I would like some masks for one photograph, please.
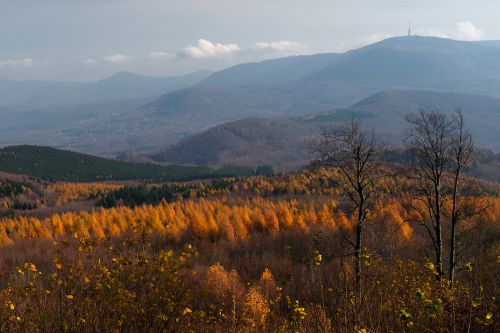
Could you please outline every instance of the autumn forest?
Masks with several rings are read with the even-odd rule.
[[[500,201],[498,184],[467,174],[475,153],[474,140],[467,131],[466,120],[460,112],[452,114],[421,111],[407,116],[408,130],[405,134],[405,158],[387,158],[387,148],[357,120],[326,130],[317,141],[310,144],[313,163],[297,172],[263,176],[235,177],[164,183],[114,182],[75,183],[50,181],[32,177],[2,174],[0,185],[0,330],[10,332],[342,332],[493,332],[498,330],[498,292],[500,253]]]

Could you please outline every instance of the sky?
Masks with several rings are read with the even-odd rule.
[[[18,80],[34,79],[45,80],[86,81],[102,79],[123,70],[153,76],[174,76],[205,69],[216,70],[240,63],[293,55],[326,52],[342,52],[393,36],[406,35],[410,19],[413,33],[462,40],[500,40],[500,1],[495,0],[235,0],[0,0],[0,76]]]

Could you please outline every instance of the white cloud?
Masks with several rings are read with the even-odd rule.
[[[456,25],[456,38],[462,40],[481,40],[482,37],[484,33],[481,29],[476,28],[471,22],[467,21],[461,21],[463,22],[458,22]]]
[[[219,43],[214,43],[205,39],[200,39],[197,44],[186,47],[181,51],[177,53],[177,56],[181,58],[193,58],[197,59],[204,58],[220,58],[232,56],[236,54],[244,58],[250,58],[281,55],[282,56],[301,54],[307,53],[307,45],[297,42],[284,40],[280,41],[264,42],[258,42],[241,48],[238,44],[232,43],[225,44]],[[149,58],[153,58],[151,52]]]
[[[106,62],[111,63],[121,63],[126,62],[132,59],[133,58],[129,56],[124,54],[113,54],[111,55],[106,56],[102,59]]]
[[[35,62],[33,58],[24,58],[20,59],[14,59],[0,60],[0,67],[29,67],[34,66]]]
[[[197,44],[194,46],[188,46],[178,53],[178,56],[186,58],[199,58],[218,57],[222,57],[231,55],[241,50],[237,44],[231,43],[228,44],[216,43],[215,44],[210,41],[203,39],[199,39]]]
[[[481,40],[485,32],[475,26],[469,21],[462,21],[457,23],[456,24],[454,29],[442,30],[433,28],[426,30],[418,30],[416,34],[433,36],[437,37],[468,41],[476,41]]]
[[[81,64],[82,63],[88,65],[94,65],[96,63],[95,59],[83,57],[80,57]]]
[[[161,51],[154,51],[149,53],[148,57],[153,60],[164,60],[169,59],[173,57],[173,55],[167,52]]]
[[[275,42],[258,42],[254,44],[253,48],[257,50],[276,52],[283,54],[296,54],[305,52],[306,47],[305,45],[297,42],[291,41],[277,41]]]

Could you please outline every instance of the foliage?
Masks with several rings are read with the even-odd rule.
[[[362,277],[359,293],[354,289],[355,263],[343,236],[353,234],[356,217],[332,180],[339,171],[332,169],[278,175],[271,177],[226,178],[205,182],[136,186],[105,183],[85,184],[58,183],[49,185],[45,193],[54,192],[63,208],[68,201],[89,197],[102,199],[114,194],[116,207],[52,214],[45,218],[32,216],[4,217],[0,221],[0,331],[21,332],[67,331],[72,332],[106,331],[191,332],[423,332],[498,331],[498,255],[500,248],[500,200],[495,191],[480,191],[466,200],[470,203],[486,209],[460,225],[458,236],[460,252],[456,281],[452,284],[435,279],[436,269],[426,252],[428,238],[412,208],[416,201],[404,190],[412,180],[398,175],[377,181],[377,201],[367,215]]]
[[[56,205],[62,205],[71,201],[87,199],[94,199],[102,196],[109,192],[122,188],[122,185],[118,184],[110,183],[100,183],[96,182],[88,183],[78,183],[58,182],[56,183],[52,183],[47,186],[47,190],[52,191],[56,193]]]
[[[41,332],[90,332],[141,331],[145,329],[150,332],[178,332],[192,329],[192,317],[199,315],[187,306],[193,298],[186,284],[186,277],[189,273],[188,260],[193,252],[189,249],[176,254],[172,251],[163,251],[153,252],[140,245],[140,240],[132,239],[125,240],[114,247],[109,243],[96,243],[81,239],[68,242],[54,243],[51,263],[45,262],[40,266],[30,261],[21,266],[10,277],[0,294],[0,302],[5,306],[0,316],[0,330],[14,332],[20,331]],[[72,257],[65,255],[66,251],[72,251]]]
[[[23,182],[16,182],[6,179],[0,179],[0,197],[16,196],[26,192],[30,190],[31,188],[32,187],[28,184]]]

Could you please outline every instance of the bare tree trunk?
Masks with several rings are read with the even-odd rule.
[[[356,232],[355,255],[355,284],[357,293],[359,294],[361,290],[361,282],[362,260],[362,250],[363,240],[362,235],[364,220],[364,214],[365,216],[364,207],[364,201],[362,198],[360,205],[358,209],[358,219],[356,227]]]
[[[449,281],[453,282],[455,278],[456,254],[456,227],[458,223],[457,201],[458,197],[458,183],[460,175],[460,163],[457,167],[454,178],[454,182],[452,194],[452,200],[451,223],[450,248],[449,261]]]
[[[436,254],[436,264],[437,280],[441,280],[442,277],[444,273],[443,271],[442,248],[442,244],[441,225],[439,224],[436,228],[437,239],[436,240],[437,245]]]
[[[453,283],[455,276],[456,255],[456,249],[455,251],[456,241],[456,230],[455,226],[452,226],[450,240],[450,246],[449,265],[450,265],[449,270],[449,280]]]
[[[354,253],[355,259],[355,283],[357,292],[360,292],[361,287],[360,284],[361,280],[362,260],[362,224],[358,222],[356,229],[356,234],[355,255]]]
[[[451,231],[450,242],[449,269],[449,280],[453,283],[455,278],[456,256],[456,230],[459,223],[460,219],[464,218],[464,212],[462,208],[459,208],[459,197],[462,195],[459,186],[463,168],[469,163],[474,149],[474,143],[470,134],[465,131],[463,114],[458,110],[455,118],[456,126],[456,133],[454,141],[454,145],[452,151],[452,157],[455,165],[454,170],[452,190]]]
[[[436,232],[436,264],[437,280],[441,280],[443,273],[442,245],[442,234],[441,219],[441,215],[440,202],[441,198],[438,186],[436,186],[436,201],[435,206],[436,214],[435,218],[436,228],[435,226]]]

